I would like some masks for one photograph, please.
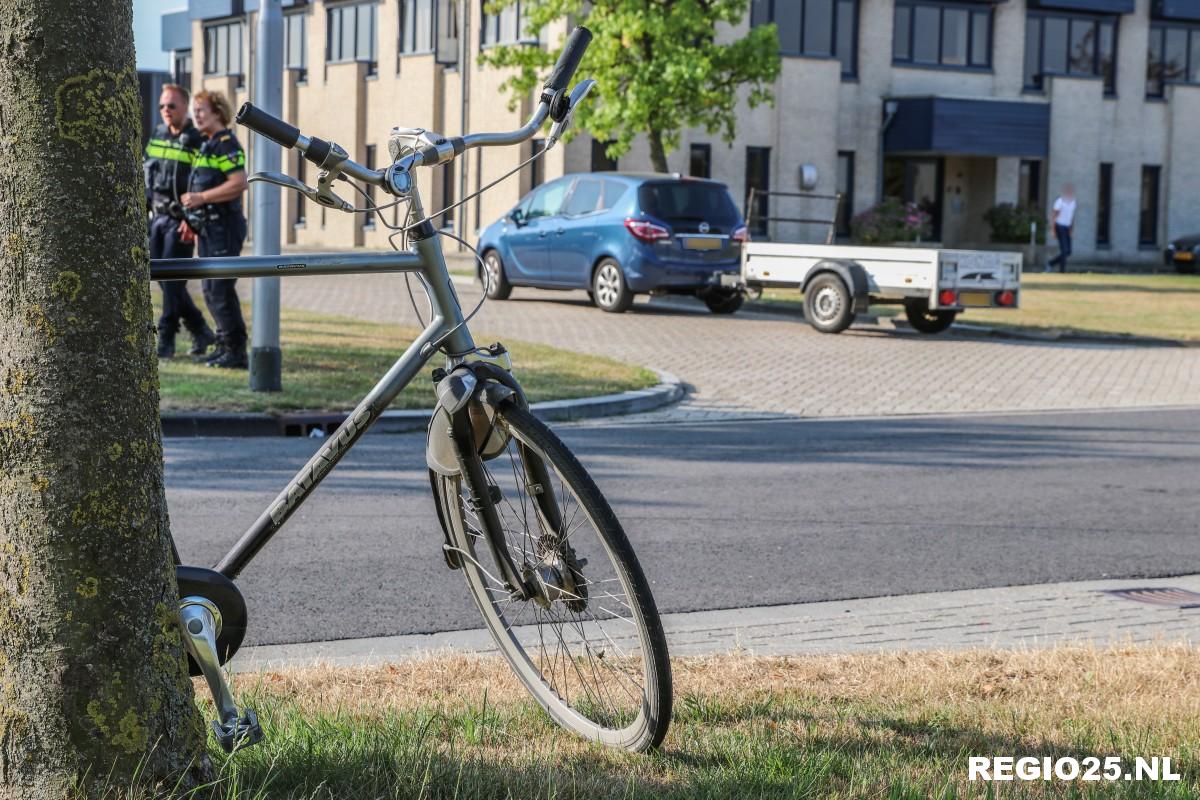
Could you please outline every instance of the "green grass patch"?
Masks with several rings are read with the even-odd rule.
[[[635,756],[582,741],[558,729],[516,683],[506,665],[492,658],[452,656],[363,668],[323,668],[239,676],[236,689],[265,722],[266,741],[230,758],[214,750],[218,783],[199,796],[230,800],[282,798],[472,798],[484,800],[612,800],[768,798],[972,798],[977,797],[1196,798],[1200,788],[1200,648],[1157,644],[1101,648],[1079,647],[1017,652],[988,650],[785,658],[735,655],[674,660],[676,705],[671,730],[660,752]],[[1182,781],[1053,781],[986,783],[968,781],[968,756],[1119,757],[1130,771],[1135,757],[1170,757]]]
[[[1043,274],[1023,274],[1020,308],[1015,310],[970,309],[958,316],[961,322],[1053,333],[1116,334],[1168,339],[1200,340],[1200,276],[1163,274],[1135,275],[1091,273]],[[759,302],[770,307],[801,311],[803,299],[799,291],[767,290]],[[871,306],[871,313],[878,316],[892,316],[904,313],[900,306]]]
[[[160,364],[161,407],[163,411],[202,410],[281,412],[302,410],[337,411],[352,409],[390,368],[419,331],[413,327],[375,323],[335,316],[284,309],[281,314],[281,345],[283,352],[282,392],[274,393],[251,392],[246,371],[212,369],[189,359],[185,354]],[[605,358],[579,354],[524,341],[503,340],[512,358],[514,371],[532,402],[575,398],[619,392],[655,385],[657,378],[651,371]],[[433,407],[433,388],[426,373],[413,381],[393,402],[392,408],[419,409]],[[182,333],[177,339],[178,352],[185,353],[190,338]],[[486,333],[475,333],[476,343],[488,343],[496,340]],[[430,368],[444,364],[440,355],[430,362]],[[249,304],[242,306],[249,321]]]

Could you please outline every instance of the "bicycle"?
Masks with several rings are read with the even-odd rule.
[[[356,209],[333,191],[335,179],[354,179],[375,186],[408,206],[407,224],[397,232],[411,235],[412,247],[391,253],[299,255],[157,260],[150,271],[156,280],[394,272],[415,273],[423,283],[432,311],[429,323],[369,393],[213,569],[182,565],[173,545],[180,596],[180,619],[192,674],[205,676],[220,717],[211,724],[220,745],[228,751],[260,741],[264,733],[253,709],[238,709],[221,668],[238,650],[246,633],[246,607],[234,580],[386,408],[439,351],[447,364],[432,371],[437,402],[427,431],[426,458],[447,568],[462,571],[472,596],[499,649],[531,694],[561,726],[589,739],[640,753],[659,745],[667,732],[672,702],[670,665],[662,626],[649,586],[616,516],[591,477],[558,437],[533,415],[502,344],[477,348],[467,325],[480,306],[464,318],[431,218],[422,207],[413,170],[445,164],[470,148],[518,144],[532,138],[548,117],[553,123],[543,154],[558,142],[594,81],[566,90],[592,35],[582,26],[572,33],[526,125],[516,131],[445,137],[419,129],[394,128],[388,145],[394,163],[377,171],[356,163],[335,143],[312,137],[246,102],[236,121],[282,146],[297,149],[321,170],[315,189],[281,173],[260,173],[250,177],[299,191],[325,207],[351,212],[378,212],[388,205]]]

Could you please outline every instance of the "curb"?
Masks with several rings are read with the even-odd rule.
[[[161,415],[163,437],[180,437],[323,436],[334,431],[348,417],[345,412],[272,414],[262,413],[197,412],[170,413]],[[544,421],[570,421],[647,412],[676,402],[684,396],[685,391],[679,379],[671,373],[651,368],[659,377],[659,383],[652,387],[620,393],[567,400],[544,401],[532,404],[531,409],[538,418]],[[383,412],[371,429],[386,433],[404,433],[425,430],[433,409],[417,410],[393,410]]]
[[[995,327],[979,324],[954,322],[949,329],[950,332],[989,338],[1011,339],[1047,343],[1073,343],[1118,345],[1148,347],[1168,347],[1187,348],[1200,347],[1200,342],[1192,342],[1179,340],[1120,334],[1099,334],[1075,333],[1067,331],[1027,331],[1009,328]],[[904,319],[891,318],[891,324],[895,329],[910,332],[914,330]]]

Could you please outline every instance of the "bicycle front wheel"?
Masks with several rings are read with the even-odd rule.
[[[500,577],[502,573],[484,537],[477,504],[459,475],[437,481],[453,538],[465,557],[460,559],[470,591],[498,647],[533,696],[561,726],[591,740],[639,753],[658,745],[666,734],[672,703],[670,665],[661,621],[643,573],[617,518],[589,475],[557,436],[529,412],[510,404],[497,411],[495,424],[508,438],[506,450],[482,464],[501,523],[504,541],[513,564],[540,593],[525,601],[514,596]]]

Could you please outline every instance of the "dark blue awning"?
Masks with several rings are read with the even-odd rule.
[[[1128,14],[1135,12],[1136,0],[1030,0],[1029,7],[1110,14]]]
[[[894,114],[884,134],[884,152],[898,154],[945,154],[991,156],[1045,157],[1048,153],[1050,119],[1048,104],[1044,103],[982,99],[934,97],[894,98],[886,102],[896,104]]]
[[[1155,4],[1155,15],[1161,18],[1188,21],[1200,21],[1200,0],[1158,0]]]

